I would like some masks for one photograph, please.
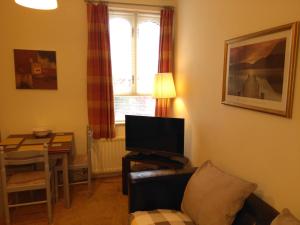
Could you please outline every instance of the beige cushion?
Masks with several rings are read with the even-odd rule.
[[[299,220],[287,209],[283,209],[283,211],[272,221],[271,225],[300,225],[300,220]]]
[[[242,207],[246,198],[255,190],[257,185],[243,180],[228,174],[217,168],[209,161],[207,161],[196,171],[190,179],[186,187],[181,207],[184,212],[198,225],[228,225],[232,224],[236,214]]]

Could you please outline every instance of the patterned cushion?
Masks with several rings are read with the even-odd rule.
[[[194,224],[190,218],[186,215],[179,211],[171,210],[157,209],[159,210],[149,211],[139,211],[131,214],[130,217],[130,225],[194,225]]]

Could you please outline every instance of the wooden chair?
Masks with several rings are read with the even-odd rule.
[[[88,193],[90,196],[92,192],[91,189],[91,182],[92,170],[91,165],[92,167],[91,160],[91,156],[93,145],[92,147],[93,137],[93,133],[92,129],[88,126],[87,127],[86,133],[87,143],[87,154],[83,155],[75,155],[69,164],[69,170],[72,171],[87,169],[87,179],[86,181],[82,181],[70,183],[70,185],[83,184],[87,183],[88,185]],[[59,194],[59,185],[60,187],[58,180],[59,174],[62,170],[62,167],[60,163],[59,165],[55,167],[55,186],[56,190],[55,191],[56,201],[58,200]]]
[[[52,222],[52,207],[51,198],[50,177],[48,157],[48,146],[44,145],[43,149],[22,150],[12,151],[5,151],[2,146],[0,150],[1,168],[2,183],[4,203],[4,211],[5,221],[7,225],[11,224],[10,223],[10,214],[9,209],[15,207],[42,204],[46,203],[48,211],[48,221],[50,225]],[[22,203],[9,203],[8,198],[9,193],[15,193],[25,191],[42,190],[45,189],[46,193],[46,200]],[[7,176],[7,166],[19,166],[30,165],[33,164],[43,164],[43,170],[34,170],[28,171],[16,172],[11,175]]]

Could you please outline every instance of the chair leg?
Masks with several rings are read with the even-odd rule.
[[[55,199],[56,195],[55,190],[56,192],[55,185],[55,181],[54,177],[55,177],[54,175],[50,181],[51,189],[51,200],[52,204],[55,203],[56,203],[56,197]]]
[[[10,214],[8,204],[8,194],[6,193],[5,192],[3,197],[4,209],[4,213],[5,221],[6,225],[10,225]]]
[[[52,224],[52,201],[51,194],[50,185],[49,188],[48,186],[46,190],[47,194],[47,202],[48,218],[48,223],[51,224]]]
[[[92,190],[90,189],[92,189],[91,185],[92,187],[91,182],[91,168],[88,168],[88,196],[91,196],[92,192]]]
[[[54,179],[55,193],[55,202],[58,202],[59,195],[59,191],[58,184],[59,186],[58,181],[58,177],[59,173],[58,170],[55,169],[54,172]]]

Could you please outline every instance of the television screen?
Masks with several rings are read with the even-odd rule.
[[[171,118],[155,117],[141,116],[125,115],[125,125],[126,147],[127,150],[136,151],[144,153],[152,154],[169,155],[184,155],[184,119],[180,118]]]

